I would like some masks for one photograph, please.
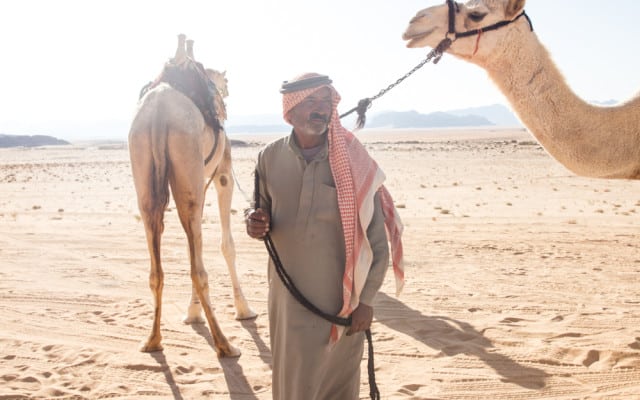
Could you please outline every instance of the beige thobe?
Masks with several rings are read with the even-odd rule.
[[[336,190],[329,164],[327,144],[310,162],[306,162],[292,134],[266,146],[260,153],[257,168],[260,179],[260,207],[271,214],[271,237],[284,267],[294,284],[309,301],[326,313],[337,315],[343,305],[342,284],[345,260],[344,237],[339,215]],[[364,332],[349,336],[343,335],[330,351],[328,345],[332,324],[312,313],[292,297],[278,276],[270,259],[269,264],[269,293],[268,306],[272,357],[272,391],[274,400],[350,400],[359,398],[360,368],[363,352]],[[389,252],[380,201],[376,193],[374,215],[367,233],[373,252],[372,266],[360,298],[361,303],[370,305],[381,285],[389,262]]]

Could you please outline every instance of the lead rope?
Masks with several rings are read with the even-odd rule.
[[[266,248],[275,266],[275,270],[283,283],[292,296],[311,312],[334,324],[342,326],[347,326],[351,325],[351,317],[345,318],[326,313],[317,307],[302,295],[285,270],[269,234],[267,233],[263,239]],[[369,328],[365,332],[368,344],[368,362],[367,366],[370,391],[370,398],[373,400],[380,400],[380,393],[377,386],[375,378],[374,361],[373,357],[374,353],[371,332]],[[254,173],[254,209],[258,209],[260,205],[259,184],[259,175],[256,169]]]
[[[495,30],[512,23],[525,16],[532,32],[534,30],[531,20],[524,10],[511,20],[503,20],[486,27],[463,32],[457,32],[455,28],[455,14],[460,11],[458,3],[452,0],[445,0],[448,7],[448,32],[446,36],[427,56],[427,57],[407,73],[396,81],[380,91],[372,97],[361,99],[358,103],[358,105],[340,116],[342,118],[354,112],[358,114],[356,129],[360,129],[364,127],[366,120],[366,111],[370,108],[373,101],[382,96],[399,84],[427,63],[432,60],[434,64],[438,63],[444,53],[450,46],[452,42],[460,38],[477,35],[476,46],[473,56],[478,50],[480,36],[484,33]]]
[[[480,39],[480,35],[484,32],[497,29],[515,21],[524,15],[533,31],[533,27],[530,19],[524,11],[511,21],[502,21],[485,28],[459,33],[455,29],[455,13],[459,11],[458,4],[451,0],[447,0],[448,9],[448,35],[429,53],[425,59],[404,75],[372,97],[360,100],[357,106],[338,117],[342,118],[354,112],[358,114],[356,129],[363,128],[366,121],[366,111],[371,107],[372,102],[385,94],[410,76],[427,63],[433,60],[434,65],[438,63],[444,53],[457,38],[478,34],[477,43]],[[325,313],[310,302],[302,295],[294,284],[284,268],[268,232],[263,239],[268,252],[275,265],[277,273],[285,286],[294,297],[306,308],[315,314],[332,323],[343,326],[350,326],[351,318],[343,318]],[[368,344],[368,372],[370,391],[370,399],[375,400],[380,400],[380,394],[375,380],[373,343],[370,328],[365,331]],[[259,208],[260,199],[259,192],[259,176],[256,169],[254,187],[254,209]],[[241,190],[246,199],[246,194]],[[453,40],[447,36],[453,36]]]
[[[283,284],[294,298],[310,311],[331,323],[342,326],[347,326],[351,325],[351,317],[346,318],[342,318],[335,315],[325,313],[308,300],[304,296],[295,285],[286,271],[280,259],[269,233],[267,233],[263,239],[267,251],[275,266],[276,271]],[[427,63],[433,59],[434,65],[438,62],[451,43],[451,39],[445,38],[437,47],[430,52],[424,60],[403,76],[387,87],[381,90],[373,97],[360,100],[358,106],[339,116],[342,118],[350,114],[356,110],[358,114],[358,128],[363,127],[366,120],[366,110],[371,107],[372,102],[383,95],[403,81]],[[370,392],[370,398],[373,400],[380,400],[380,393],[376,383],[375,372],[374,353],[371,329],[365,331],[368,347],[368,355],[367,368]],[[254,173],[254,201],[253,208],[256,209],[260,207],[259,181],[260,178],[257,169]]]
[[[275,269],[282,282],[292,296],[311,312],[334,324],[342,326],[351,326],[351,317],[345,318],[339,317],[335,315],[325,313],[308,300],[304,296],[295,285],[286,271],[280,259],[269,233],[267,233],[263,239],[267,251],[275,266]],[[373,101],[380,97],[399,84],[427,63],[432,60],[436,65],[446,50],[452,43],[451,39],[445,38],[440,44],[429,53],[427,57],[406,74],[385,88],[381,90],[373,97],[360,100],[358,106],[339,116],[342,118],[357,110],[358,115],[358,129],[364,126],[366,119],[366,111],[371,105]],[[374,353],[371,329],[366,329],[365,334],[368,344],[368,360],[367,365],[370,393],[371,400],[380,400],[380,393],[376,383],[375,374]],[[256,169],[254,172],[254,195],[253,208],[256,209],[260,207],[259,181],[259,175]],[[246,199],[246,194],[241,190]]]
[[[381,89],[377,94],[372,97],[362,99],[359,101],[357,106],[340,115],[340,118],[347,116],[354,112],[357,112],[358,116],[356,127],[357,130],[363,128],[366,122],[366,112],[371,106],[373,101],[379,98],[398,85],[426,64],[432,61],[434,65],[438,63],[446,50],[450,47],[452,40],[448,38],[444,38],[438,45],[438,46],[430,51],[424,60],[423,60],[403,76],[385,88]]]

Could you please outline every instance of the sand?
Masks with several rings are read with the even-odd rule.
[[[405,224],[406,286],[400,298],[395,297],[393,275],[389,274],[375,303],[373,331],[377,383],[384,399],[640,399],[640,182],[578,178],[556,162],[523,130],[449,130],[445,131],[364,131],[358,135],[388,175],[387,183]],[[182,324],[190,292],[186,242],[175,211],[170,204],[162,247],[165,272],[164,309],[162,321],[164,352],[142,353],[137,350],[152,328],[152,299],[148,284],[148,255],[132,182],[126,144],[103,145],[75,144],[71,146],[28,149],[0,149],[0,399],[26,398],[69,399],[271,399],[265,250],[262,243],[246,237],[241,215],[252,187],[251,172],[259,146],[271,136],[235,137],[252,145],[232,148],[238,184],[234,196],[233,232],[238,252],[238,273],[247,299],[258,317],[251,321],[235,321],[230,281],[219,247],[217,206],[211,189],[206,202],[204,222],[205,258],[217,317],[226,336],[243,352],[239,359],[217,359],[206,325]],[[365,360],[360,398],[368,398]]]

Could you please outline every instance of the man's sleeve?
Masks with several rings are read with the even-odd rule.
[[[374,213],[370,224],[367,230],[367,235],[372,249],[373,255],[372,264],[360,297],[360,302],[368,305],[372,305],[374,297],[382,285],[387,270],[389,265],[389,250],[384,222],[384,217],[378,192],[374,197]]]
[[[254,191],[254,202],[258,202],[253,206],[259,205],[259,208],[261,208],[269,213],[271,212],[271,200],[269,195],[267,191],[266,178],[267,180],[266,171],[267,169],[265,165],[265,156],[263,151],[261,151],[258,156],[258,159],[254,173],[255,174]]]

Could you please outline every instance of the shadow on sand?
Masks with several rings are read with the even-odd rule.
[[[162,368],[163,373],[165,376],[166,381],[171,390],[174,400],[181,400],[185,399],[182,396],[174,378],[165,356],[162,351],[155,351],[150,354]]]
[[[249,332],[259,352],[259,355],[264,364],[271,366],[272,360],[270,347],[266,344],[260,335],[258,331],[258,327],[256,323],[256,318],[252,319],[239,321],[243,327],[243,328]]]
[[[412,337],[416,340],[448,356],[453,356],[459,354],[470,354],[475,356],[503,377],[502,381],[516,384],[524,388],[538,390],[544,388],[546,379],[549,375],[542,370],[521,365],[507,357],[494,351],[490,352],[487,350],[494,348],[492,343],[470,324],[444,316],[427,316],[380,291],[376,297],[374,308],[377,321],[382,324],[392,329]]]
[[[229,399],[244,400],[258,400],[251,385],[247,380],[239,360],[242,356],[237,357],[229,358],[219,358],[220,366],[222,367],[229,392]],[[212,357],[215,357],[215,345],[207,324],[191,324],[192,329],[198,334],[207,340],[213,351]]]

